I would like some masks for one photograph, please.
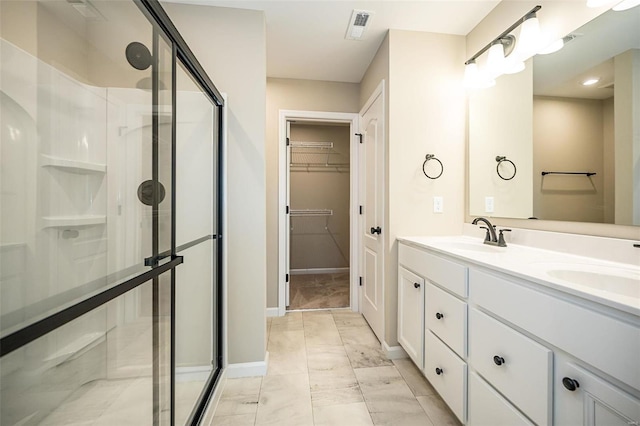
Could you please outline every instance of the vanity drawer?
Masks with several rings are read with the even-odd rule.
[[[425,322],[427,327],[462,358],[466,357],[466,342],[467,304],[461,300],[440,289],[433,284],[427,283],[425,289],[426,293],[425,306]]]
[[[469,268],[470,300],[498,316],[536,336],[552,345],[561,349],[640,391],[640,364],[637,359],[640,352],[640,324],[637,317],[632,318],[627,322],[579,304],[579,299],[569,301],[518,283],[515,278],[509,280],[485,271]]]
[[[496,426],[534,426],[528,419],[501,396],[489,385],[472,371],[469,375],[468,416],[468,426],[485,426],[489,425]]]
[[[460,296],[466,298],[468,294],[467,287],[467,267],[439,256],[430,254],[425,251],[400,243],[399,248],[398,257],[399,263],[412,271]]]
[[[461,360],[431,332],[427,331],[425,334],[425,376],[461,422],[464,423],[466,415],[466,364]]]
[[[516,406],[535,422],[540,425],[551,424],[551,398],[552,352],[508,326],[473,308],[472,307],[469,320],[469,363],[473,368]]]

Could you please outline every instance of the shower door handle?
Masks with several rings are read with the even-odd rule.
[[[381,229],[379,226],[375,228],[373,227],[371,227],[370,232],[372,235],[378,234],[379,236],[381,233]]]

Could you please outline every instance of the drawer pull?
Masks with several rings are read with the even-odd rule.
[[[505,362],[504,358],[497,355],[493,357],[493,359],[494,363],[499,366],[503,365]]]
[[[439,320],[443,318],[444,316],[444,315],[438,312],[439,313],[436,313],[435,317]]]
[[[420,283],[416,283],[418,282],[414,283],[414,288],[418,289],[419,287],[420,289]]]
[[[436,368],[435,371],[437,375],[441,375],[443,374],[443,370],[440,368]]]
[[[579,389],[579,384],[577,380],[572,379],[568,377],[564,377],[562,380],[563,385],[566,389],[570,391],[575,391],[578,387]]]

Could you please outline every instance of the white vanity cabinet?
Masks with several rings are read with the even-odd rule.
[[[619,388],[611,384],[577,364],[575,360],[560,356],[556,361],[556,369],[554,377],[554,390],[555,424],[565,426],[624,426],[640,424],[640,401]]]
[[[421,349],[415,328],[399,326],[399,341],[439,394],[463,424],[482,426],[548,425],[565,426],[617,426],[640,425],[640,316],[555,289],[523,274],[509,274],[490,264],[458,254],[447,255],[448,251],[409,241],[399,243],[399,322],[421,323],[414,318],[423,311]],[[419,282],[423,306],[416,305],[410,297],[414,282]]]
[[[424,292],[425,282],[423,278],[408,270],[401,266],[399,267],[398,284],[399,293],[398,298],[398,310],[399,314],[398,323],[398,340],[409,356],[417,366],[421,369],[423,368],[423,333],[424,327],[423,323],[424,297]]]
[[[466,361],[467,335],[467,269],[464,265],[407,245],[399,244],[399,294],[398,341],[449,406],[457,417],[464,423],[466,419],[467,369]],[[410,298],[417,293],[411,291],[420,282],[420,308],[415,307],[416,299]],[[418,341],[413,328],[414,324],[420,324],[420,350],[415,350],[415,345]],[[418,311],[421,315],[420,321],[416,321],[415,316]],[[405,312],[404,306],[408,307]]]

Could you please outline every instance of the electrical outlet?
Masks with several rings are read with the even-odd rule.
[[[494,197],[485,197],[485,213],[493,213],[494,211]]]
[[[436,213],[443,213],[443,197],[439,196],[434,196],[433,199],[433,212]]]

